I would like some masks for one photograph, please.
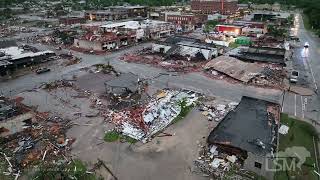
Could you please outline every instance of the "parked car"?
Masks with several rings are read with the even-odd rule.
[[[298,71],[292,71],[290,77],[290,82],[292,83],[296,83],[298,81],[299,73]]]
[[[307,48],[309,47],[309,43],[307,42],[305,42],[304,47]]]
[[[36,70],[36,73],[39,74],[45,73],[51,71],[49,68],[40,68]]]

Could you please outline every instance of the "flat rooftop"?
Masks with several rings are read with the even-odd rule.
[[[150,27],[159,25],[164,24],[168,24],[168,22],[163,21],[149,20],[146,20],[142,21],[131,21],[119,22],[113,23],[102,25],[99,27],[109,29],[123,27],[121,28],[132,29],[136,29]]]
[[[273,48],[269,48],[263,47],[265,48],[260,48],[262,49],[256,48],[252,48],[254,49],[258,49],[260,50],[253,52],[252,49],[246,50],[244,50],[240,48],[236,48],[227,53],[229,56],[237,58],[244,61],[256,62],[260,62],[273,63],[284,65],[285,63],[285,50],[277,50]]]
[[[12,46],[14,47],[11,47],[0,49],[0,52],[2,52],[9,58],[5,60],[12,61],[24,58],[35,57],[47,54],[52,54],[55,52],[51,51],[44,51],[36,52],[26,51],[22,48],[16,46]]]

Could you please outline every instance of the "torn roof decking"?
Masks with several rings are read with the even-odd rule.
[[[198,43],[201,43],[201,40],[199,39],[189,37],[183,36],[170,36],[172,37],[168,37],[164,42],[170,44],[176,44],[182,42]]]
[[[208,138],[208,143],[218,145],[223,145],[243,150],[260,156],[264,156],[272,152],[277,141],[276,134],[276,126],[279,122],[279,106],[273,103],[266,101],[258,99],[247,97],[242,97],[241,101],[234,111],[230,111],[214,130],[210,134]],[[259,140],[264,144],[265,148],[258,146],[254,141]]]
[[[248,63],[238,60],[238,59],[226,56],[220,56],[212,60],[205,65],[205,69],[210,69],[212,68],[217,71],[225,74],[233,78],[241,81],[246,83],[250,81],[255,75],[260,73],[263,71],[263,67],[261,67],[254,63]]]

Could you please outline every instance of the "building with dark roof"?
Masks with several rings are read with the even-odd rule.
[[[229,52],[229,56],[237,58],[244,61],[255,62],[275,63],[278,64],[286,66],[285,65],[286,59],[288,55],[288,53],[285,48],[262,47],[261,47],[239,47]]]
[[[77,24],[81,24],[86,22],[86,19],[83,17],[60,17],[59,20],[59,24],[70,25]]]
[[[105,82],[105,85],[107,93],[113,94],[115,96],[120,96],[128,94],[135,93],[139,92],[140,86],[142,83],[137,75],[136,75],[132,73],[125,73],[121,74],[117,77],[109,81]]]
[[[276,152],[277,144],[277,134],[280,116],[280,106],[274,103],[249,97],[242,97],[241,101],[235,110],[229,112],[225,117],[210,134],[207,140],[209,144],[217,146],[219,148],[219,152],[224,152],[230,155],[235,155],[240,159],[244,160],[243,164],[245,169],[252,171],[263,176],[268,176],[268,172],[265,172],[270,155]]]

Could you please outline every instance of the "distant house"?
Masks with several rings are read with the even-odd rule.
[[[222,152],[231,155],[236,155],[242,162],[243,168],[247,170],[252,171],[259,175],[270,178],[273,177],[272,171],[266,171],[272,160],[272,156],[277,150],[278,129],[280,118],[280,106],[274,103],[249,97],[242,97],[241,101],[234,111],[230,111],[218,125],[210,134],[207,140],[209,144],[217,147],[219,152]]]
[[[81,24],[86,22],[86,19],[83,17],[60,17],[59,20],[59,24],[70,25],[77,24]]]

